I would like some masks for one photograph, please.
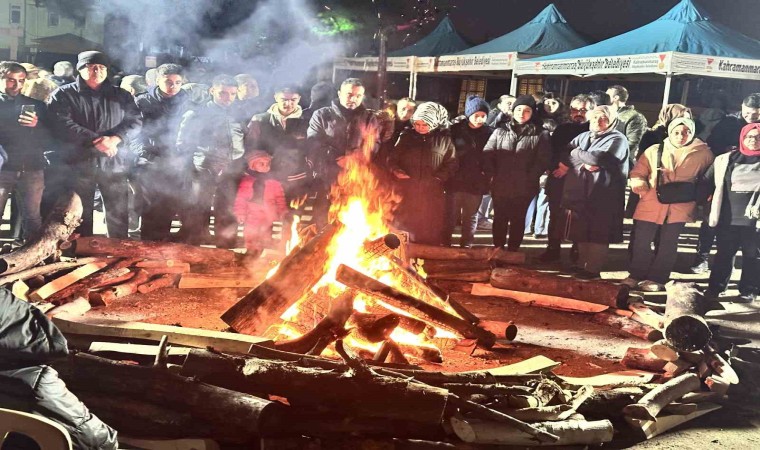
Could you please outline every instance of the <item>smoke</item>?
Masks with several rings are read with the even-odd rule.
[[[106,29],[106,47],[110,52],[110,57],[128,71],[137,72],[143,68],[144,56],[160,54],[159,65],[171,59],[179,60],[189,67],[191,81],[202,81],[202,75],[249,73],[258,80],[263,95],[277,87],[288,85],[301,86],[307,81],[313,81],[316,69],[330,62],[346,48],[338,37],[320,35],[314,32],[320,25],[315,8],[305,0],[265,0],[256,2],[227,0],[132,0],[128,2],[116,1],[102,1],[97,3],[97,10],[112,19]]]

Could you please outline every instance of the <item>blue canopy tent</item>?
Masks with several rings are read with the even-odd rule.
[[[450,18],[446,16],[432,32],[415,43],[404,48],[387,53],[389,57],[405,57],[409,56],[424,57],[431,57],[454,53],[464,50],[470,46],[456,31]]]
[[[673,75],[693,75],[760,80],[760,42],[733,30],[729,27],[712,21],[692,0],[682,0],[658,20],[639,28],[595,44],[569,51],[519,62],[516,69],[517,75],[573,75],[585,77],[599,75],[656,73],[666,77],[663,105],[668,103]],[[683,103],[688,87],[688,80],[684,85]]]

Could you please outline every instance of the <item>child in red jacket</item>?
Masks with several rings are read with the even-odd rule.
[[[271,157],[268,153],[260,150],[255,150],[246,155],[248,168],[240,182],[234,205],[234,213],[239,223],[244,224],[244,237],[248,255],[254,257],[259,256],[265,247],[271,243],[273,221],[281,220],[288,210],[285,199],[284,191],[281,183],[269,174]]]

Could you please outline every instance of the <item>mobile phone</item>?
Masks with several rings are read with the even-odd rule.
[[[35,105],[26,104],[21,106],[21,115],[27,114],[34,114],[35,112]]]

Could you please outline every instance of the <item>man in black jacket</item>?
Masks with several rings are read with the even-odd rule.
[[[79,229],[83,236],[93,235],[93,208],[95,187],[99,188],[103,198],[108,234],[111,238],[128,238],[128,210],[127,206],[128,190],[127,173],[134,160],[134,155],[129,146],[130,141],[138,134],[142,121],[132,95],[111,83],[107,78],[109,61],[105,54],[97,51],[86,51],[78,55],[77,69],[80,73],[75,82],[60,87],[52,94],[48,109],[55,134],[61,145],[62,161],[68,174],[64,181],[67,188],[73,189],[81,197],[83,205],[83,222]]]
[[[569,112],[571,121],[558,125],[551,137],[552,156],[548,180],[546,186],[546,191],[549,202],[549,221],[547,250],[538,258],[543,262],[550,262],[559,260],[566,215],[561,206],[564,184],[564,178],[568,171],[567,159],[570,153],[568,145],[574,138],[584,132],[589,131],[589,124],[586,113],[597,107],[592,97],[586,94],[578,94],[571,100]]]
[[[157,85],[137,97],[136,103],[143,116],[143,125],[136,147],[138,154],[136,177],[138,182],[143,210],[142,215],[141,238],[145,240],[164,241],[169,240],[172,220],[179,211],[182,204],[184,190],[182,182],[190,170],[189,162],[183,163],[176,149],[176,139],[181,119],[188,107],[189,94],[181,89],[184,80],[182,67],[175,64],[165,64],[157,67]]]
[[[66,339],[50,320],[37,308],[14,296],[3,287],[0,291],[0,374],[0,408],[16,410],[43,416],[63,426],[70,434],[74,449],[79,450],[99,449],[109,450],[118,448],[117,433],[89,411],[87,407],[72,393],[68,390],[56,371],[47,364],[68,354]],[[28,440],[12,434],[2,448],[28,448]]]
[[[204,106],[186,112],[182,118],[177,139],[178,152],[188,161],[192,161],[190,203],[182,218],[181,238],[187,243],[197,245],[203,243],[208,237],[212,203],[214,208],[215,244],[221,248],[232,248],[236,242],[238,223],[232,211],[237,185],[245,167],[244,154],[245,123],[241,121],[233,105],[237,95],[238,85],[234,78],[227,75],[219,75],[213,79],[211,91],[212,100]]]
[[[317,110],[311,118],[307,135],[309,151],[308,158],[317,177],[318,190],[317,199],[314,206],[314,221],[320,229],[326,224],[330,205],[329,198],[330,186],[335,183],[342,168],[346,156],[357,151],[363,151],[365,143],[372,145],[368,152],[373,159],[379,147],[379,126],[374,112],[362,105],[365,89],[360,79],[350,77],[342,83],[338,92],[338,101],[333,100],[332,105]]]
[[[26,79],[26,71],[24,67],[14,62],[2,62],[0,66],[0,145],[6,150],[7,158],[0,172],[0,210],[4,209],[7,199],[15,190],[20,206],[24,235],[26,239],[37,234],[41,224],[40,206],[44,187],[44,172],[45,162],[43,151],[50,146],[50,138],[47,126],[44,120],[46,111],[44,103],[20,94]]]

